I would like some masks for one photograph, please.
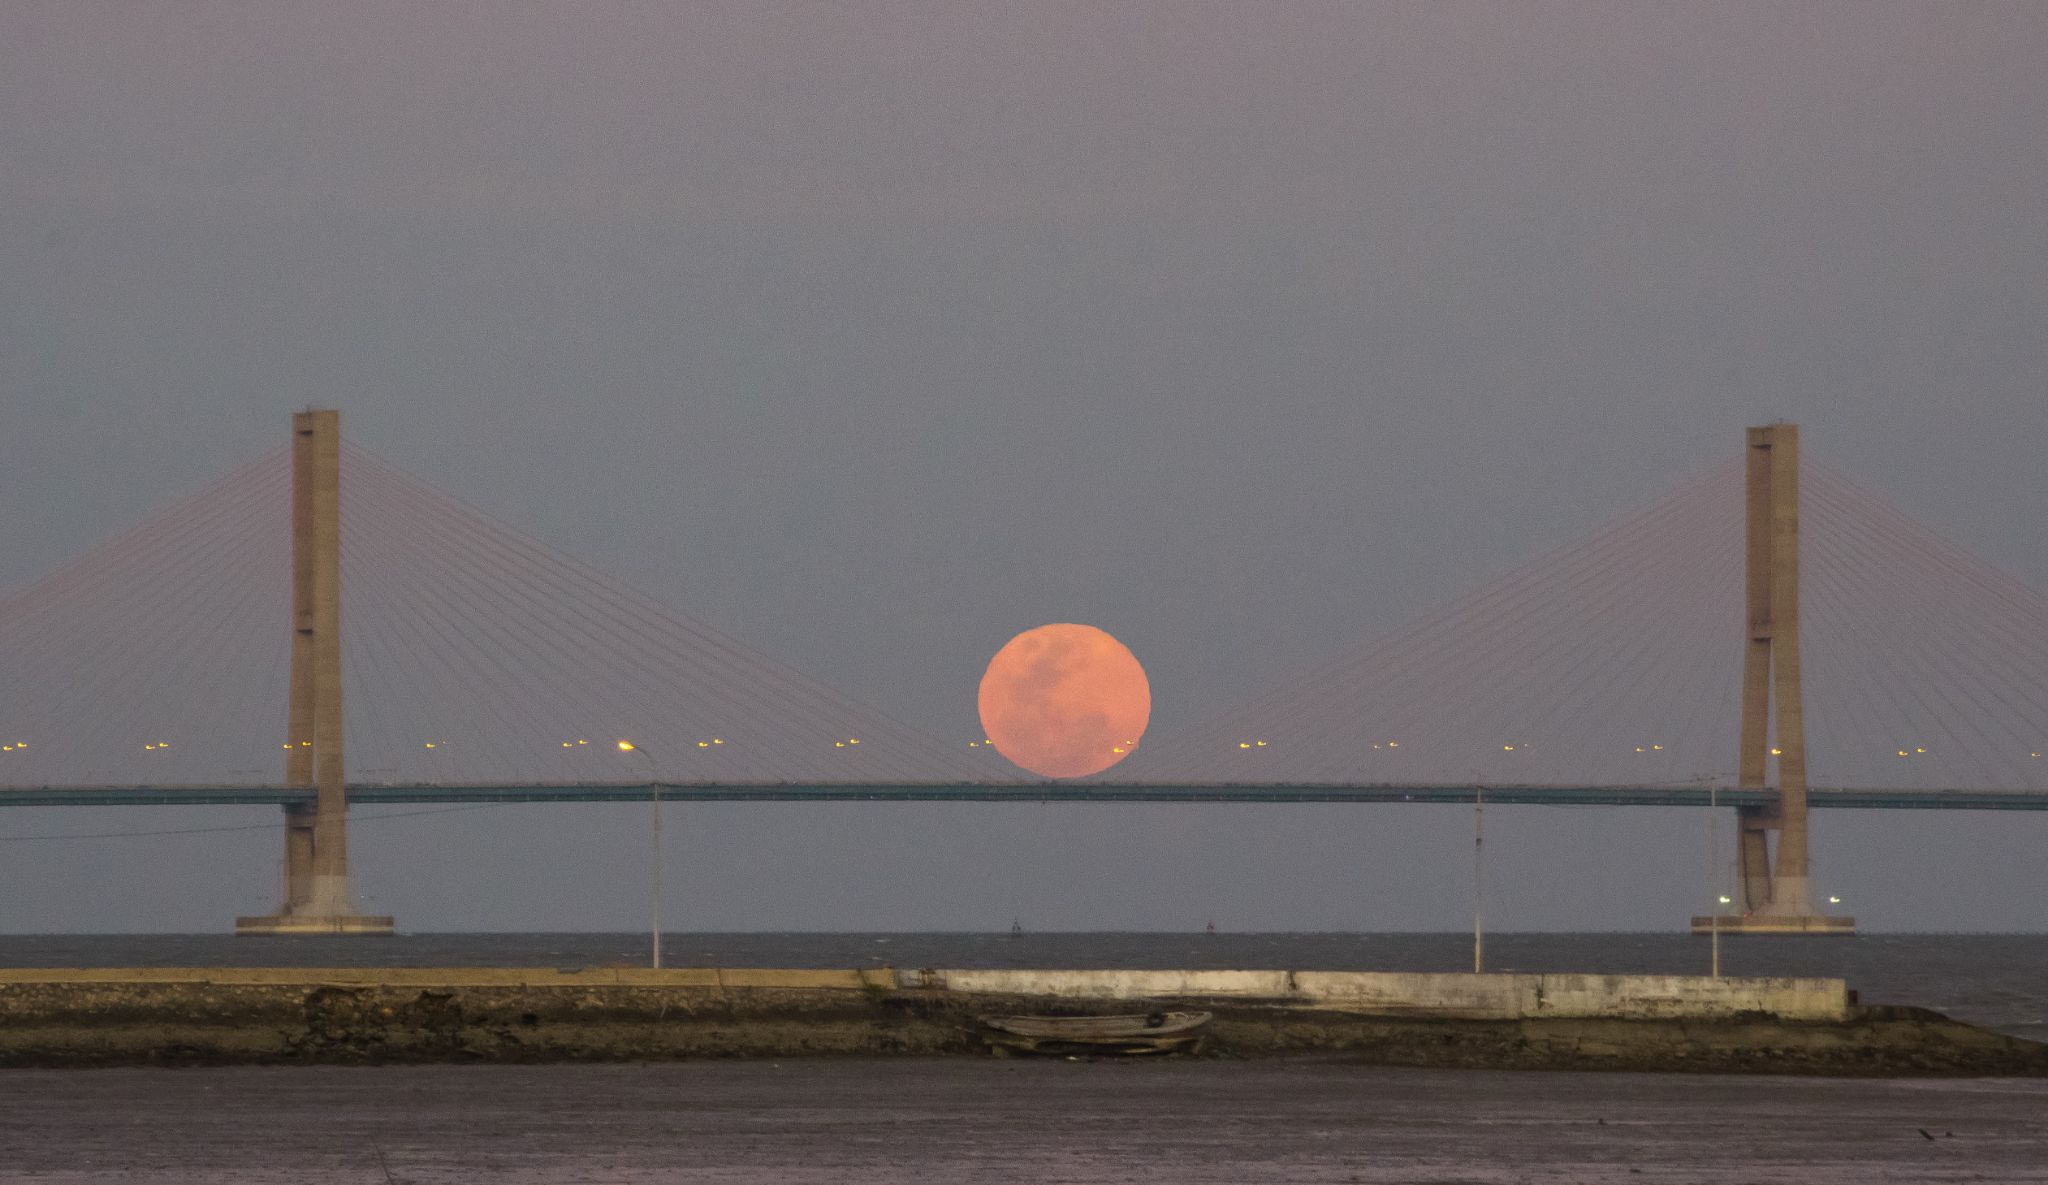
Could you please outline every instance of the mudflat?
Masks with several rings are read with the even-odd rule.
[[[612,1182],[828,1183],[913,1180],[957,1182],[1803,1182],[2048,1182],[2048,1080],[1883,1080],[1397,1069],[1301,1058],[1244,1062],[1089,1062],[903,1058],[529,1066],[253,1067],[0,1071],[0,1181],[277,1183]]]

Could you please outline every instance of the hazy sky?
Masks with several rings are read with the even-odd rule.
[[[692,4],[87,4],[0,5],[0,590],[18,588],[285,438],[291,409],[338,406],[351,439],[505,520],[937,735],[971,734],[980,668],[1013,632],[1053,620],[1091,622],[1129,643],[1151,674],[1155,732],[1185,726],[1642,504],[1737,451],[1744,425],[1795,418],[1810,450],[2036,588],[2048,584],[2048,69],[2048,8],[2038,4]],[[676,924],[726,928],[1040,927],[1455,928],[1469,915],[1469,812],[1444,808],[1018,808],[967,806],[703,807],[676,812]],[[530,807],[359,826],[352,846],[361,894],[411,929],[635,926],[642,809]],[[1875,928],[2043,928],[2048,817],[1901,813],[1819,816],[1815,873]],[[216,929],[274,902],[278,842],[265,831],[0,847],[0,929]],[[1698,904],[1705,837],[1699,812],[1504,810],[1493,873],[1499,924],[1527,928],[1672,928]],[[272,810],[8,811],[0,835],[273,822]]]

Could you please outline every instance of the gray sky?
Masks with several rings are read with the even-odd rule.
[[[1973,552],[2047,586],[2048,443],[2048,10],[2037,4],[1565,5],[729,5],[4,5],[0,26],[0,589],[16,589],[283,439],[292,408],[337,405],[353,440],[507,521],[934,734],[971,734],[981,665],[1017,629],[1075,619],[1115,632],[1151,672],[1157,732],[1188,725],[1633,508],[1736,452],[1745,424],[1798,419],[1810,449]],[[704,808],[678,812],[676,922],[714,927],[1057,927],[1456,928],[1468,914],[1467,812],[1433,809],[959,807]],[[410,928],[632,927],[639,889],[614,883],[644,842],[634,809],[538,807],[363,825],[352,847],[362,892]],[[1817,823],[1817,871],[1875,928],[2041,928],[2048,818],[1826,814]],[[217,929],[274,897],[276,842],[262,832],[7,847],[0,854],[0,929]],[[1706,838],[1698,813],[1502,811],[1494,916],[1520,928],[1670,928],[1695,907]],[[269,823],[274,811],[10,811],[0,834]]]

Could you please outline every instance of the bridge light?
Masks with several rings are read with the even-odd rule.
[[[721,745],[724,743],[722,738],[713,737],[711,744],[716,745]]]
[[[1915,747],[1917,748],[1913,751],[1917,754],[1924,754],[1927,750],[1923,747]]]
[[[1641,753],[1645,751],[1642,746],[1638,746],[1634,748],[1637,753]]]
[[[1902,749],[1897,750],[1897,755],[1903,758],[1908,756],[1907,750]]]
[[[424,742],[424,747],[428,749],[433,749],[437,747],[435,742]]]
[[[1252,746],[1250,742],[1239,742],[1238,748],[1247,750],[1251,748]]]
[[[1515,745],[1503,745],[1503,751],[1510,752],[1514,751]]]
[[[634,751],[637,747],[632,741],[621,739],[616,742],[618,750],[622,752]]]
[[[1718,896],[1719,904],[1726,905],[1732,904],[1732,898],[1726,894]]]
[[[580,746],[588,743],[586,739],[577,739],[576,744]]]
[[[1266,747],[1268,742],[1264,740],[1259,740],[1255,742],[1256,747]]]
[[[695,744],[701,749],[708,749],[710,746],[710,742],[706,741],[700,741]]]
[[[1842,899],[1838,896],[1832,894],[1828,899],[1829,903],[1833,905],[1837,905],[1841,904]]]
[[[1126,752],[1125,748],[1121,746],[1112,746],[1111,751],[1112,753],[1121,754]]]
[[[1389,740],[1386,744],[1388,748],[1398,748],[1398,742]]]
[[[842,748],[846,748],[846,743],[842,741],[835,741],[835,747]]]
[[[1782,755],[1783,749],[1776,747],[1772,747],[1769,751],[1771,756],[1778,756]]]
[[[1650,747],[1654,750],[1660,751],[1664,747],[1660,744],[1654,744]]]
[[[857,738],[848,738],[848,745],[857,745],[861,743]]]

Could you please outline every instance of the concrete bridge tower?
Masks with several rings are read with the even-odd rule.
[[[1770,758],[1777,761],[1779,800],[1777,806],[1738,807],[1738,912],[1692,919],[1694,933],[1854,934],[1854,918],[1822,915],[1812,901],[1809,885],[1807,779],[1799,637],[1799,517],[1798,430],[1795,424],[1779,423],[1748,429],[1746,476],[1746,620],[1738,785],[1746,789],[1764,788]],[[1770,859],[1768,831],[1779,831],[1774,869]]]
[[[393,918],[358,914],[348,894],[346,837],[347,803],[344,760],[340,628],[340,446],[337,410],[310,410],[293,416],[292,466],[292,630],[287,734],[284,739],[286,784],[315,791],[312,804],[286,806],[284,900],[273,914],[236,919],[237,935],[324,933],[387,934],[393,931]]]

